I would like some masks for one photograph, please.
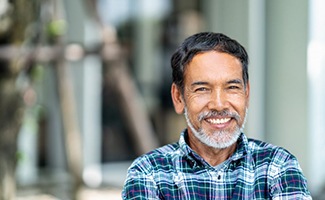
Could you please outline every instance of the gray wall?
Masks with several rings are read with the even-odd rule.
[[[308,32],[308,2],[303,0],[292,0],[286,1],[276,0],[274,1],[266,1],[266,96],[266,111],[265,115],[266,129],[266,139],[271,142],[281,146],[285,147],[297,156],[303,169],[307,172],[308,164],[307,153],[308,149],[307,110],[307,54]]]

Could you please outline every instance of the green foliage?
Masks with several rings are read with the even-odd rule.
[[[25,154],[23,154],[25,153],[21,151],[17,151],[16,154],[16,158],[18,162],[21,162],[25,160],[26,158]]]
[[[66,33],[67,25],[65,20],[54,20],[50,22],[47,27],[47,33],[49,37],[49,38],[53,39],[64,35]]]
[[[30,75],[32,80],[37,82],[42,80],[44,76],[44,66],[40,64],[36,63],[31,69],[31,71]]]

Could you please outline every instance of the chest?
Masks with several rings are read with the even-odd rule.
[[[266,173],[260,170],[258,171],[241,168],[237,168],[236,170],[221,170],[205,169],[192,172],[176,171],[165,174],[161,174],[157,173],[155,179],[160,192],[161,199],[269,199],[268,193],[269,195],[268,183]]]

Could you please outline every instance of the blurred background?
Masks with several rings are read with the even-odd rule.
[[[325,149],[325,47],[325,2],[320,0],[135,0],[0,0],[0,200],[13,199],[119,199],[127,169],[134,158],[161,145],[177,141],[180,133],[186,126],[182,116],[175,114],[170,97],[171,71],[169,64],[171,55],[178,45],[191,34],[202,31],[221,32],[237,40],[245,46],[250,56],[249,68],[251,87],[250,108],[245,132],[248,136],[266,141],[286,148],[297,157],[306,176],[314,199],[325,199],[325,157],[323,153]]]

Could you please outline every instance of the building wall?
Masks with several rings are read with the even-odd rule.
[[[266,111],[265,116],[266,128],[266,139],[271,142],[284,147],[296,155],[306,174],[308,171],[308,135],[307,102],[307,55],[308,33],[308,2],[300,0],[296,1],[292,0],[288,1],[277,1],[266,1],[266,95]]]

